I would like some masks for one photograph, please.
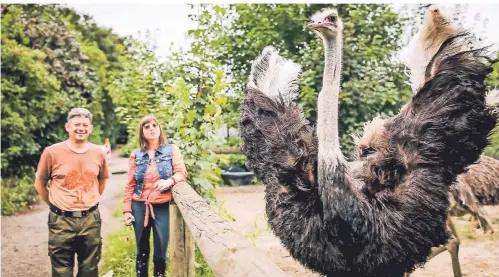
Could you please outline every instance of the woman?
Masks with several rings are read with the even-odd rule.
[[[186,179],[186,169],[180,152],[177,146],[168,143],[157,119],[152,114],[142,118],[139,125],[138,138],[139,148],[130,155],[129,164],[128,182],[124,194],[124,221],[127,226],[133,224],[137,246],[136,267],[137,276],[148,276],[148,265],[150,249],[149,241],[151,230],[153,230],[154,248],[154,277],[165,276],[166,262],[166,255],[169,237],[169,203],[172,199],[171,187]]]

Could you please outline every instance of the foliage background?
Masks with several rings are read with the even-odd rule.
[[[155,54],[153,36],[146,43],[118,35],[110,29],[98,26],[91,16],[79,13],[68,7],[57,5],[11,5],[1,5],[2,21],[2,181],[2,214],[9,214],[19,208],[30,206],[37,198],[32,186],[35,168],[42,150],[47,146],[66,139],[63,126],[67,112],[72,107],[81,106],[89,108],[94,114],[94,131],[91,137],[92,142],[102,144],[105,137],[111,139],[112,146],[128,141],[123,150],[123,155],[129,155],[136,146],[137,123],[143,115],[153,114],[158,117],[170,141],[180,146],[189,170],[189,181],[197,191],[209,199],[214,185],[220,184],[220,166],[224,158],[213,154],[212,150],[223,145],[237,147],[240,142],[237,137],[221,138],[216,134],[223,125],[237,130],[239,105],[252,61],[266,45],[273,45],[285,56],[302,65],[303,71],[300,81],[301,94],[298,100],[311,124],[315,124],[317,95],[321,88],[324,62],[322,44],[305,26],[313,12],[330,5],[316,4],[270,4],[190,5],[193,13],[189,16],[198,26],[188,31],[191,41],[190,49],[174,52],[161,61]],[[411,96],[403,66],[398,62],[397,54],[420,23],[427,5],[409,5],[397,13],[388,5],[378,4],[335,5],[344,23],[344,58],[340,102],[340,125],[341,143],[345,153],[351,153],[352,147],[351,135],[358,132],[365,122],[378,115],[394,115]],[[499,136],[497,132],[491,137],[492,144],[485,153],[495,157],[499,155]],[[489,77],[491,89],[499,84],[499,65]],[[454,5],[453,16],[460,23],[465,5]],[[483,37],[477,34],[477,45]]]
[[[237,129],[239,108],[251,63],[265,46],[272,45],[284,56],[302,65],[303,73],[300,80],[301,93],[298,100],[311,124],[315,124],[317,95],[321,88],[324,61],[322,43],[306,26],[311,15],[321,8],[335,6],[344,22],[344,58],[340,100],[340,130],[342,147],[347,156],[352,150],[351,135],[359,131],[365,122],[379,115],[394,115],[412,96],[397,54],[419,25],[427,5],[410,5],[398,13],[386,4],[354,4],[334,5],[312,4],[270,4],[190,5],[193,11],[189,16],[198,26],[188,31],[191,41],[190,49],[174,52],[162,60],[155,55],[153,36],[145,42],[116,34],[112,29],[99,26],[92,17],[61,5],[2,4],[1,63],[1,114],[2,134],[1,141],[2,215],[10,215],[35,203],[37,196],[33,186],[36,167],[41,153],[45,147],[66,139],[64,128],[66,114],[71,108],[79,106],[89,108],[94,116],[94,131],[90,139],[93,143],[102,144],[105,138],[110,138],[113,148],[126,142],[122,149],[124,157],[137,148],[136,135],[139,119],[148,114],[156,114],[170,142],[180,146],[189,172],[188,182],[209,201],[213,201],[213,187],[220,184],[221,166],[244,163],[244,157],[235,155],[214,155],[213,150],[219,147],[237,147],[241,141],[236,137],[224,138],[216,135],[222,126]],[[123,263],[133,262],[133,247],[120,253],[127,257],[114,256],[106,257],[106,267],[127,268]],[[495,130],[485,154],[499,159],[499,130]],[[125,229],[109,236],[117,243],[107,244],[120,246],[129,235]],[[489,78],[489,88],[499,87],[499,63]],[[209,270],[197,253],[199,276],[210,276]],[[466,7],[458,4],[451,13],[459,23]],[[475,45],[481,45],[482,35],[477,33]]]

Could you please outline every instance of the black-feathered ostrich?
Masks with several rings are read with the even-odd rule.
[[[435,66],[446,56],[469,50],[464,40],[454,42],[453,47],[444,48],[440,55],[435,55],[448,38],[459,35],[458,27],[437,7],[433,6],[426,11],[422,26],[411,41],[407,52],[405,62],[410,71],[411,85],[415,94],[423,86],[426,80],[433,77]],[[477,218],[480,226],[485,232],[494,233],[493,228],[477,198],[484,199],[494,199],[499,190],[499,165],[499,161],[482,155],[477,164],[470,166],[468,171],[458,176],[456,183],[451,188],[449,195],[450,208],[449,215],[462,215],[466,213],[471,213],[473,217]],[[387,119],[377,118],[365,125],[362,137],[356,139],[356,160],[362,160],[372,153],[387,147],[390,138],[384,127]],[[458,257],[459,245],[459,239],[451,219],[448,217],[447,224],[452,236],[446,245],[433,248],[430,259],[448,249],[452,259],[454,277],[462,276]],[[487,94],[486,101],[490,114],[497,113],[499,91],[492,91]]]
[[[427,79],[433,77],[435,65],[446,55],[469,50],[468,46],[464,40],[456,42],[453,47],[446,48],[447,52],[435,55],[445,41],[451,37],[459,35],[460,31],[456,24],[436,6],[432,6],[427,10],[421,27],[411,41],[404,61],[410,71],[411,86],[416,94]],[[494,204],[499,197],[499,161],[489,157],[482,156],[476,165],[471,165],[466,174],[459,175],[455,186],[451,188],[450,200],[451,204],[450,212],[453,216],[465,213],[470,213],[479,220],[480,227],[486,232],[493,232],[492,226],[486,217],[485,213],[479,204]],[[388,143],[389,137],[384,127],[386,119],[378,118],[365,124],[363,133],[361,138],[355,136],[356,152],[356,160],[361,160],[375,149],[384,149]],[[499,107],[499,90],[494,90],[487,93],[486,102],[488,110],[493,114],[497,114]]]
[[[476,160],[486,144],[486,138],[496,120],[486,112],[484,101],[484,78],[491,69],[490,61],[477,51],[457,54],[444,59],[435,70],[435,76],[424,85],[403,112],[387,122],[386,127],[390,134],[390,144],[358,164],[357,172],[362,172],[359,178],[355,178],[340,149],[338,135],[338,98],[341,72],[342,24],[335,10],[327,9],[314,14],[310,26],[324,41],[325,59],[323,86],[318,99],[317,136],[304,117],[300,108],[291,101],[296,97],[299,66],[279,56],[274,48],[266,48],[253,64],[246,94],[241,107],[240,125],[243,142],[241,149],[247,158],[247,164],[266,186],[266,211],[271,228],[294,257],[307,267],[328,276],[402,276],[427,260],[432,247],[445,243],[448,237],[446,226],[449,187],[459,173]]]
[[[433,77],[435,68],[444,57],[469,49],[465,40],[455,41],[451,47],[441,48],[442,44],[451,37],[459,35],[459,29],[437,6],[432,6],[426,12],[422,26],[410,42],[405,58],[405,62],[410,71],[411,86],[415,94],[423,86],[426,80]],[[482,156],[477,164],[470,167],[467,173],[459,175],[456,183],[451,188],[449,195],[450,208],[449,215],[462,215],[467,212],[479,220],[479,225],[485,233],[494,233],[492,225],[487,217],[485,212],[479,203],[477,197],[493,199],[495,194],[499,191],[494,187],[499,185],[499,161],[488,157]],[[365,126],[362,138],[356,138],[356,149],[357,159],[361,160],[374,151],[373,149],[385,149],[389,138],[384,129],[385,120],[377,118]],[[447,244],[433,248],[429,260],[447,249],[451,255],[454,273],[455,277],[462,277],[458,255],[459,249],[459,237],[449,216],[446,224],[451,234],[451,238]],[[487,94],[486,101],[489,111],[493,114],[497,114],[499,91],[492,91]]]
[[[499,161],[495,159],[485,156],[481,156],[477,163],[470,166],[467,172],[459,175],[454,185],[450,187],[449,198],[449,215],[457,216],[461,216],[468,213],[478,220],[480,228],[486,233],[493,233],[494,229],[481,204],[496,204],[499,198]],[[365,159],[369,153],[375,152],[375,149],[385,148],[388,141],[383,125],[384,119],[377,118],[364,126],[364,132],[362,137],[356,139],[356,155],[358,160]],[[451,236],[447,244],[432,248],[430,259],[447,250],[450,254],[453,267],[454,277],[462,277],[459,259],[459,250],[460,240],[450,216],[447,219],[447,226]],[[407,273],[405,277],[410,276]]]

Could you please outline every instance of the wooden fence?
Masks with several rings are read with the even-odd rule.
[[[290,277],[271,261],[267,254],[257,249],[239,233],[234,230],[229,223],[220,218],[215,210],[185,182],[181,182],[173,187],[173,196],[175,204],[171,205],[170,211],[171,219],[171,245],[173,253],[172,260],[168,262],[172,266],[171,277],[194,277],[194,245],[197,245],[209,266],[216,277],[241,277],[245,276],[270,277]]]

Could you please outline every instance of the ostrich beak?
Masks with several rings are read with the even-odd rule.
[[[323,28],[327,28],[332,26],[333,27],[337,27],[337,25],[333,23],[329,22],[325,22],[317,23],[313,22],[308,24],[307,27],[313,30],[317,30]]]
[[[310,29],[318,29],[320,24],[316,23],[310,23],[306,26]]]

